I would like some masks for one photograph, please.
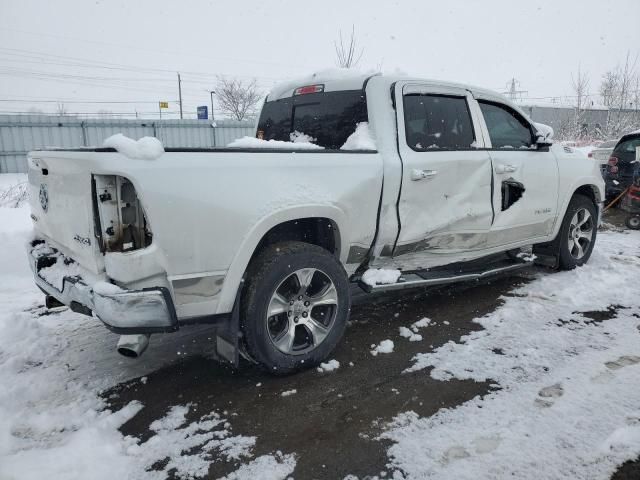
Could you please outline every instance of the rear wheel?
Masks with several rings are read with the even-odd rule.
[[[255,258],[248,272],[246,289],[243,295],[241,325],[245,347],[251,357],[272,373],[280,375],[315,366],[329,356],[343,335],[350,310],[350,295],[347,275],[339,261],[329,252],[318,246],[299,242],[283,242],[268,247]]]
[[[582,195],[576,194],[571,200],[564,217],[562,225],[555,242],[558,250],[557,252],[560,268],[564,270],[569,270],[586,263],[590,257],[594,247],[597,233],[597,210],[595,205],[592,200]]]
[[[636,230],[640,229],[640,215],[632,215],[628,217],[627,218],[625,222],[626,226],[630,229]]]

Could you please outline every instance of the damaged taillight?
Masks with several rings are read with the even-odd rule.
[[[144,211],[133,184],[125,177],[113,175],[93,175],[95,235],[99,240],[102,252],[126,252],[144,248],[150,245],[152,241],[152,235]]]

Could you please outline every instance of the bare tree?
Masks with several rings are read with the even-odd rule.
[[[590,134],[588,127],[588,112],[584,111],[589,107],[589,77],[582,71],[579,65],[576,74],[571,73],[571,86],[573,93],[572,97],[574,108],[572,113],[560,121],[556,133],[556,138],[568,140],[579,140],[589,136]]]
[[[341,29],[339,32],[339,36],[338,41],[334,41],[336,57],[336,63],[339,68],[352,68],[357,66],[361,59],[364,52],[364,48],[358,48],[357,41],[355,34],[355,27],[352,25],[351,33],[347,43],[345,43]]]
[[[610,108],[615,104],[615,99],[616,93],[618,89],[619,77],[618,73],[615,71],[609,71],[604,74],[600,85],[599,92],[603,105]]]
[[[638,102],[640,98],[640,76],[637,71],[637,64],[638,58],[631,59],[628,52],[624,64],[604,74],[601,82],[599,91],[603,103],[608,109],[607,123],[603,129],[603,135],[608,138],[616,138],[631,130],[640,128],[640,114],[638,108]]]
[[[571,83],[574,94],[576,110],[579,115],[586,106],[586,102],[588,97],[589,81],[588,76],[583,72],[581,70],[580,66],[578,66],[578,70],[576,76],[571,75]]]
[[[67,114],[68,112],[65,104],[61,102],[58,102],[56,106],[56,108],[55,113],[60,116],[63,116]]]
[[[255,115],[256,106],[262,96],[257,87],[255,79],[246,84],[242,81],[234,78],[228,78],[220,76],[217,80],[217,87],[215,91],[219,106],[221,111],[226,114],[237,120],[243,120],[251,116]]]

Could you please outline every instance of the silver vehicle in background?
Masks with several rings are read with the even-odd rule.
[[[588,157],[592,158],[600,163],[600,169],[603,174],[606,167],[608,161],[615,147],[618,142],[618,138],[614,140],[607,140],[602,143],[596,148],[591,151],[588,155]]]

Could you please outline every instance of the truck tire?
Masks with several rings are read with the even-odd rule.
[[[592,200],[585,196],[576,193],[571,200],[563,219],[561,227],[555,242],[557,250],[558,263],[560,270],[569,270],[586,263],[590,257],[596,241],[598,215],[596,206]]]
[[[242,297],[240,322],[245,350],[256,362],[274,375],[283,375],[318,365],[329,356],[343,336],[351,308],[350,290],[347,274],[338,259],[328,251],[316,245],[293,241],[274,244],[266,248],[252,261],[245,279],[245,290]]]
[[[626,218],[625,223],[625,224],[629,229],[638,230],[640,229],[640,215],[631,215]]]

